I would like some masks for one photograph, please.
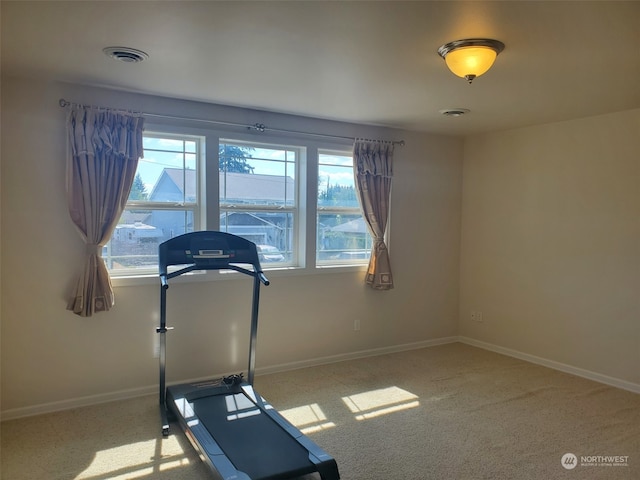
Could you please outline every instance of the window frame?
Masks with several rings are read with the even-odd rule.
[[[169,119],[146,124],[143,136],[167,136],[200,138],[197,175],[198,193],[198,206],[194,215],[194,230],[219,230],[221,209],[219,199],[219,145],[223,142],[275,146],[299,150],[295,178],[296,186],[297,220],[293,231],[296,261],[286,265],[261,265],[269,276],[289,276],[332,273],[338,270],[342,272],[361,272],[365,270],[368,262],[343,262],[318,264],[317,257],[318,182],[319,152],[336,152],[344,155],[351,151],[352,143],[347,140],[308,138],[283,134],[275,135],[263,132],[240,132],[231,127],[211,127],[193,126],[194,122]],[[109,270],[114,287],[157,283],[157,268],[144,271],[120,272]],[[199,272],[181,276],[177,281],[184,282],[225,279],[236,272],[213,271]]]
[[[149,201],[127,200],[123,212],[129,210],[145,210],[175,212],[191,212],[194,232],[203,228],[203,215],[206,211],[204,199],[205,186],[202,178],[205,163],[206,139],[202,134],[181,132],[176,128],[146,128],[143,137],[161,139],[168,139],[184,141],[194,141],[196,145],[195,158],[195,202]],[[157,264],[150,268],[128,269],[111,269],[109,264],[113,261],[111,255],[111,238],[104,248],[107,255],[103,257],[111,279],[147,276],[156,273],[158,269]],[[170,150],[150,149],[152,151],[174,153]],[[192,153],[185,150],[181,152],[174,152],[185,154]],[[139,163],[145,160],[140,158]],[[138,172],[136,168],[136,177]]]
[[[340,214],[364,216],[357,197],[357,190],[355,192],[358,205],[353,207],[339,206],[320,206],[319,191],[316,195],[316,203],[315,222],[316,226],[315,233],[317,240],[319,232],[319,218],[320,214]],[[316,244],[315,263],[316,268],[320,268],[334,266],[339,266],[368,265],[369,261],[369,257],[358,259],[331,259],[319,260],[319,251]],[[320,162],[321,155],[334,156],[351,157],[352,161],[351,171],[353,176],[353,188],[356,190],[355,177],[355,173],[353,169],[353,161],[352,152],[346,149],[328,148],[319,148],[316,163],[316,169],[319,173],[322,165],[342,167],[341,166],[322,163]],[[369,250],[369,254],[373,241],[367,226],[367,238],[364,242],[370,246],[364,248]]]
[[[300,165],[306,161],[306,147],[299,145],[295,145],[290,142],[270,142],[250,140],[239,140],[230,136],[218,138],[218,153],[220,145],[249,146],[254,148],[275,149],[280,149],[286,152],[295,152],[295,158],[293,162],[294,168],[294,182],[293,203],[290,207],[286,205],[281,206],[252,204],[224,204],[220,199],[217,204],[219,213],[216,228],[224,232],[220,220],[224,212],[252,212],[287,213],[292,214],[291,252],[283,252],[291,255],[291,259],[277,265],[261,264],[263,270],[271,270],[281,268],[302,268],[301,259],[304,251],[301,247],[300,239],[302,238],[300,225],[304,216],[300,210],[301,185],[303,180],[300,176]],[[287,160],[285,160],[285,173],[286,167]],[[262,161],[267,159],[255,159]]]

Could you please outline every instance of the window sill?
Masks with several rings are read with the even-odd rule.
[[[324,265],[311,268],[295,267],[288,267],[268,269],[263,270],[268,279],[296,276],[325,275],[358,272],[363,272],[367,269],[367,264],[359,265]],[[240,273],[229,270],[224,271],[197,271],[182,275],[171,280],[170,282],[179,282],[184,283],[231,280],[239,277]],[[158,274],[142,274],[134,276],[117,276],[110,278],[114,288],[134,286],[155,285],[159,285],[159,281]]]

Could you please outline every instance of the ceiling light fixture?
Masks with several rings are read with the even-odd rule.
[[[475,38],[467,39],[453,41],[441,46],[438,50],[438,54],[444,59],[448,67],[454,74],[467,80],[469,84],[477,77],[483,74],[489,70],[493,64],[498,54],[504,50],[505,46],[502,42],[490,39]]]
[[[139,63],[149,58],[148,54],[142,51],[133,48],[125,47],[113,46],[115,47],[107,47],[103,49],[103,53],[108,56],[114,59],[127,63]]]

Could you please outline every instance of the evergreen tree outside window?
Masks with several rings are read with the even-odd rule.
[[[148,199],[148,193],[145,185],[140,174],[141,173],[137,173],[135,177],[129,197],[130,201],[131,200],[143,201]]]
[[[249,164],[248,159],[250,159],[255,148],[247,146],[224,144],[219,144],[219,170],[222,172],[230,172],[252,174],[256,168]]]

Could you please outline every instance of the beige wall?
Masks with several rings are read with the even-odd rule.
[[[157,383],[156,326],[158,319],[158,285],[152,283],[116,287],[116,308],[86,320],[65,311],[66,300],[84,250],[67,212],[64,189],[65,153],[65,112],[56,104],[60,99],[183,116],[210,118],[341,135],[406,139],[407,145],[396,150],[390,245],[397,289],[375,293],[362,285],[360,272],[291,275],[271,273],[272,285],[263,291],[257,364],[263,369],[283,364],[296,365],[322,358],[418,343],[458,335],[640,385],[640,175],[639,157],[640,110],[471,137],[462,139],[368,127],[55,83],[2,78],[1,253],[1,339],[2,411],[15,415],[62,407],[82,398],[95,401],[152,390]],[[169,380],[178,380],[245,369],[248,309],[247,284],[239,280],[176,284],[170,289],[169,320],[179,329],[169,335]],[[471,322],[470,311],[483,311],[483,323]],[[361,319],[361,331],[353,331],[354,318]]]
[[[467,138],[464,147],[460,297],[460,335],[636,384],[640,382],[640,109],[624,112]],[[483,311],[483,323],[471,321],[471,311]]]
[[[308,275],[270,275],[273,284],[263,291],[257,364],[261,368],[452,336],[457,333],[462,145],[459,139],[331,122],[55,83],[2,78],[2,197],[1,201],[2,307],[2,412],[27,413],[42,405],[59,406],[85,396],[97,401],[129,391],[137,392],[157,385],[157,360],[154,356],[158,315],[158,287],[155,281],[149,284],[116,287],[116,308],[87,319],[69,313],[64,307],[83,255],[83,246],[67,214],[65,195],[65,111],[58,106],[58,99],[166,114],[218,119],[244,123],[264,123],[272,127],[372,138],[405,138],[407,146],[396,150],[394,189],[392,199],[391,252],[397,288],[389,292],[375,292],[363,286],[361,272]],[[177,380],[245,369],[249,298],[241,280],[176,284],[170,289],[169,322],[180,329],[169,334],[169,380]],[[354,318],[361,318],[361,331],[353,331]]]

